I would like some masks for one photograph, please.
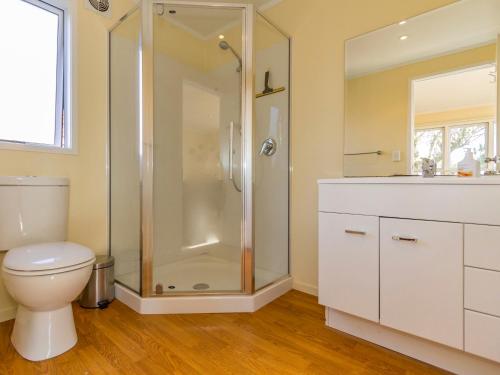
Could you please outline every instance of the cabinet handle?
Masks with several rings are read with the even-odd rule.
[[[346,228],[345,233],[350,234],[362,235],[366,235],[366,232],[362,231],[360,231],[347,229]]]
[[[393,240],[398,241],[403,241],[412,242],[416,243],[418,240],[417,238],[409,237],[402,237],[397,235],[393,235],[392,238]]]

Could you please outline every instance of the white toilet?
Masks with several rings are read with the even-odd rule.
[[[67,225],[68,195],[68,180],[64,178],[34,177],[0,177],[0,251],[9,250],[3,259],[2,276],[6,289],[19,304],[11,340],[18,353],[27,359],[34,361],[44,360],[61,354],[73,347],[78,342],[73,317],[71,303],[82,291],[90,277],[95,256],[91,250],[75,243],[65,242]]]

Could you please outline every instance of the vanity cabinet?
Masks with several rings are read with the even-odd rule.
[[[465,267],[465,289],[464,300],[465,308],[471,310],[480,312],[500,317],[500,272],[482,269],[467,267]]]
[[[453,347],[463,349],[463,224],[428,221],[380,218],[380,324]]]
[[[465,310],[465,351],[469,353],[489,359],[500,363],[500,319],[490,315],[473,311]]]
[[[479,268],[500,271],[500,226],[466,224],[464,238],[465,242],[464,257],[464,265]]]
[[[369,216],[328,213],[320,213],[319,218],[319,304],[333,307],[341,311],[373,321],[379,322],[379,217]]]
[[[450,177],[425,179],[420,177],[364,178],[319,180],[319,303],[326,307],[326,324],[331,327],[430,363],[458,374],[500,374],[500,273],[500,177],[463,179]]]
[[[492,360],[500,362],[500,226],[465,224],[464,273],[464,297],[465,317],[465,351]]]

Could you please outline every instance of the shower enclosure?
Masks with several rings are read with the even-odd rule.
[[[145,0],[120,20],[110,31],[109,84],[110,88],[109,165],[109,249],[115,260],[116,279],[120,286],[132,290],[142,297],[208,295],[250,295],[289,277],[289,39],[248,4]]]

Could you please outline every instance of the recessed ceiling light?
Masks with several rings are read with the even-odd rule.
[[[222,40],[223,39],[226,37],[222,34],[221,34],[217,37]]]
[[[408,35],[403,35],[398,38],[402,41],[407,40],[408,39]]]
[[[403,25],[407,23],[407,21],[405,20],[403,20],[399,22],[399,25]]]

